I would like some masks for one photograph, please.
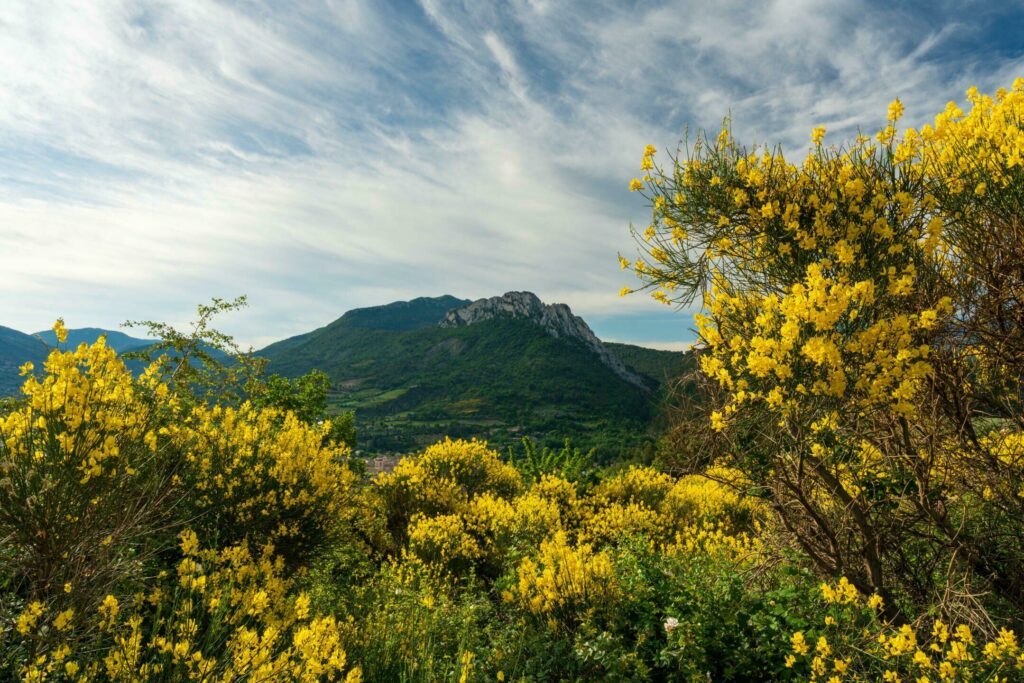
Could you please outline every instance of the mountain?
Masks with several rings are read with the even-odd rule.
[[[339,320],[349,327],[384,330],[405,331],[434,326],[450,311],[471,304],[470,300],[462,299],[449,295],[437,297],[423,297],[407,301],[394,302],[386,305],[350,310]]]
[[[0,326],[0,397],[16,395],[23,382],[18,369],[26,362],[34,362],[38,371],[52,348],[57,346],[56,334],[50,329],[30,335],[8,328]],[[156,343],[152,340],[132,337],[119,331],[96,328],[68,329],[66,347],[72,349],[83,343],[92,344],[101,336],[105,336],[107,345],[120,354],[142,350]],[[128,366],[136,372],[141,371],[143,364],[138,361],[130,361]]]
[[[273,344],[258,353],[269,360],[269,371],[292,377],[320,368],[332,381],[332,405],[338,410],[355,410],[361,448],[375,453],[409,450],[445,434],[485,436],[498,446],[526,435],[553,440],[569,436],[582,446],[621,447],[643,435],[652,415],[655,392],[661,380],[629,368],[620,355],[599,340],[582,319],[563,304],[546,305],[530,292],[511,292],[505,295],[471,302],[449,296],[421,299],[350,311],[324,328]],[[640,359],[644,350],[633,352]]]
[[[598,356],[601,362],[622,379],[644,390],[650,389],[649,383],[625,366],[621,359],[599,340],[582,318],[574,315],[566,304],[546,305],[532,292],[509,292],[504,295],[479,300],[457,309],[448,312],[440,323],[441,327],[452,328],[476,324],[485,321],[500,318],[526,320],[538,325],[554,338],[577,339]]]
[[[499,448],[527,435],[552,445],[569,436],[583,448],[597,447],[603,457],[613,457],[648,438],[649,427],[662,397],[660,386],[692,366],[692,355],[601,342],[586,323],[563,304],[546,304],[530,292],[510,292],[504,295],[472,301],[451,296],[428,297],[351,310],[327,326],[270,345],[258,353],[269,360],[269,372],[294,377],[319,368],[331,378],[331,410],[356,412],[360,448],[369,453],[407,452],[447,435],[486,438]],[[51,330],[32,336],[0,326],[0,396],[15,394],[22,381],[18,369],[28,360],[40,367],[55,339]],[[68,347],[92,342],[102,334],[119,353],[147,348],[152,341],[97,327],[69,330]],[[137,371],[142,364],[134,360],[130,366]]]
[[[68,329],[67,348],[75,348],[82,343],[92,344],[101,336],[105,336],[107,346],[120,353],[141,349],[156,343],[152,340],[132,337],[119,331],[96,328]],[[57,342],[55,333],[50,329],[34,334],[50,347],[56,346]]]
[[[604,342],[604,346],[614,353],[630,370],[653,380],[660,384],[665,384],[682,376],[694,367],[693,356],[690,352],[669,351],[654,349],[621,343]]]
[[[19,370],[24,363],[32,362],[39,368],[45,360],[49,350],[45,343],[34,337],[6,327],[0,326],[0,397],[17,394],[22,381]]]

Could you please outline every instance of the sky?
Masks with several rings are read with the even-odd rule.
[[[716,129],[728,114],[740,141],[776,144],[802,156],[812,127],[824,124],[833,143],[882,126],[888,102],[898,96],[906,104],[906,125],[924,124],[971,85],[990,92],[1024,74],[1024,2],[684,1],[433,0],[61,1],[5,0],[0,7],[0,325],[34,333],[62,316],[70,327],[115,327],[128,318],[187,323],[199,302],[247,294],[250,306],[217,323],[245,345],[257,346],[320,327],[352,308],[440,294],[479,299],[512,290],[532,290],[545,301],[568,303],[604,339],[680,349],[693,340],[691,311],[664,307],[642,295],[617,296],[633,276],[619,270],[616,255],[635,253],[628,225],[646,225],[650,215],[642,197],[627,190],[646,144],[673,151],[689,130]]]

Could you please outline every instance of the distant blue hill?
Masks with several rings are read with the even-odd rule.
[[[119,331],[96,328],[80,328],[68,330],[67,343],[68,348],[74,348],[83,343],[92,344],[101,336],[106,336],[106,345],[119,353],[142,349],[156,343],[155,340],[132,337]],[[51,330],[46,330],[33,335],[52,348],[57,345],[56,334]]]
[[[49,349],[42,341],[30,335],[0,325],[0,397],[16,394],[23,381],[19,373],[19,368],[27,362],[31,362],[39,366],[45,361]]]
[[[20,368],[27,362],[33,362],[39,371],[51,350],[57,346],[56,335],[51,329],[30,335],[0,325],[0,397],[16,395],[24,380],[20,375]],[[78,328],[69,330],[65,347],[73,349],[83,343],[92,345],[100,336],[105,336],[107,345],[119,354],[144,351],[156,344],[156,340],[133,337],[120,331],[97,328]],[[230,355],[204,345],[203,349],[218,360],[227,361]],[[128,367],[135,373],[141,372],[146,363],[138,360],[129,360]]]

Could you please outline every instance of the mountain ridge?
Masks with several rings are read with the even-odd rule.
[[[500,317],[508,317],[533,321],[554,337],[573,337],[579,339],[587,346],[614,372],[623,379],[645,390],[651,389],[638,374],[629,370],[626,366],[593,332],[587,323],[580,317],[573,314],[569,306],[561,303],[545,304],[534,293],[527,291],[511,291],[502,295],[478,300],[448,312],[440,323],[440,327],[461,327]]]
[[[66,344],[68,348],[76,348],[80,343],[92,344],[101,336],[105,336],[107,346],[120,354],[134,350],[138,350],[153,345],[157,341],[149,339],[137,338],[116,330],[110,330],[102,328],[87,327],[83,328],[67,329]],[[32,336],[40,338],[47,346],[53,348],[58,344],[55,332],[51,329],[38,332]]]

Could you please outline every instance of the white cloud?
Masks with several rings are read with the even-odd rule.
[[[80,324],[112,325],[129,316],[185,320],[198,300],[247,292],[253,308],[230,319],[228,328],[255,345],[324,324],[348,308],[443,292],[475,298],[515,289],[534,289],[543,299],[566,302],[583,315],[658,309],[658,304],[616,294],[631,279],[614,264],[616,251],[631,252],[627,223],[646,221],[646,210],[625,190],[644,144],[673,147],[685,126],[715,126],[730,109],[740,136],[803,148],[810,127],[825,122],[831,139],[876,125],[894,95],[905,99],[911,124],[923,120],[974,81],[990,89],[1008,83],[1024,66],[1020,54],[981,55],[954,68],[936,56],[962,28],[840,2],[778,1],[759,9],[740,3],[681,2],[628,8],[618,2],[576,4],[520,0],[493,4],[422,0],[419,7],[344,0],[284,7],[278,3],[236,5],[206,0],[152,4],[115,0],[36,4],[13,1],[0,16],[0,251],[0,323],[32,331],[61,314]]]

